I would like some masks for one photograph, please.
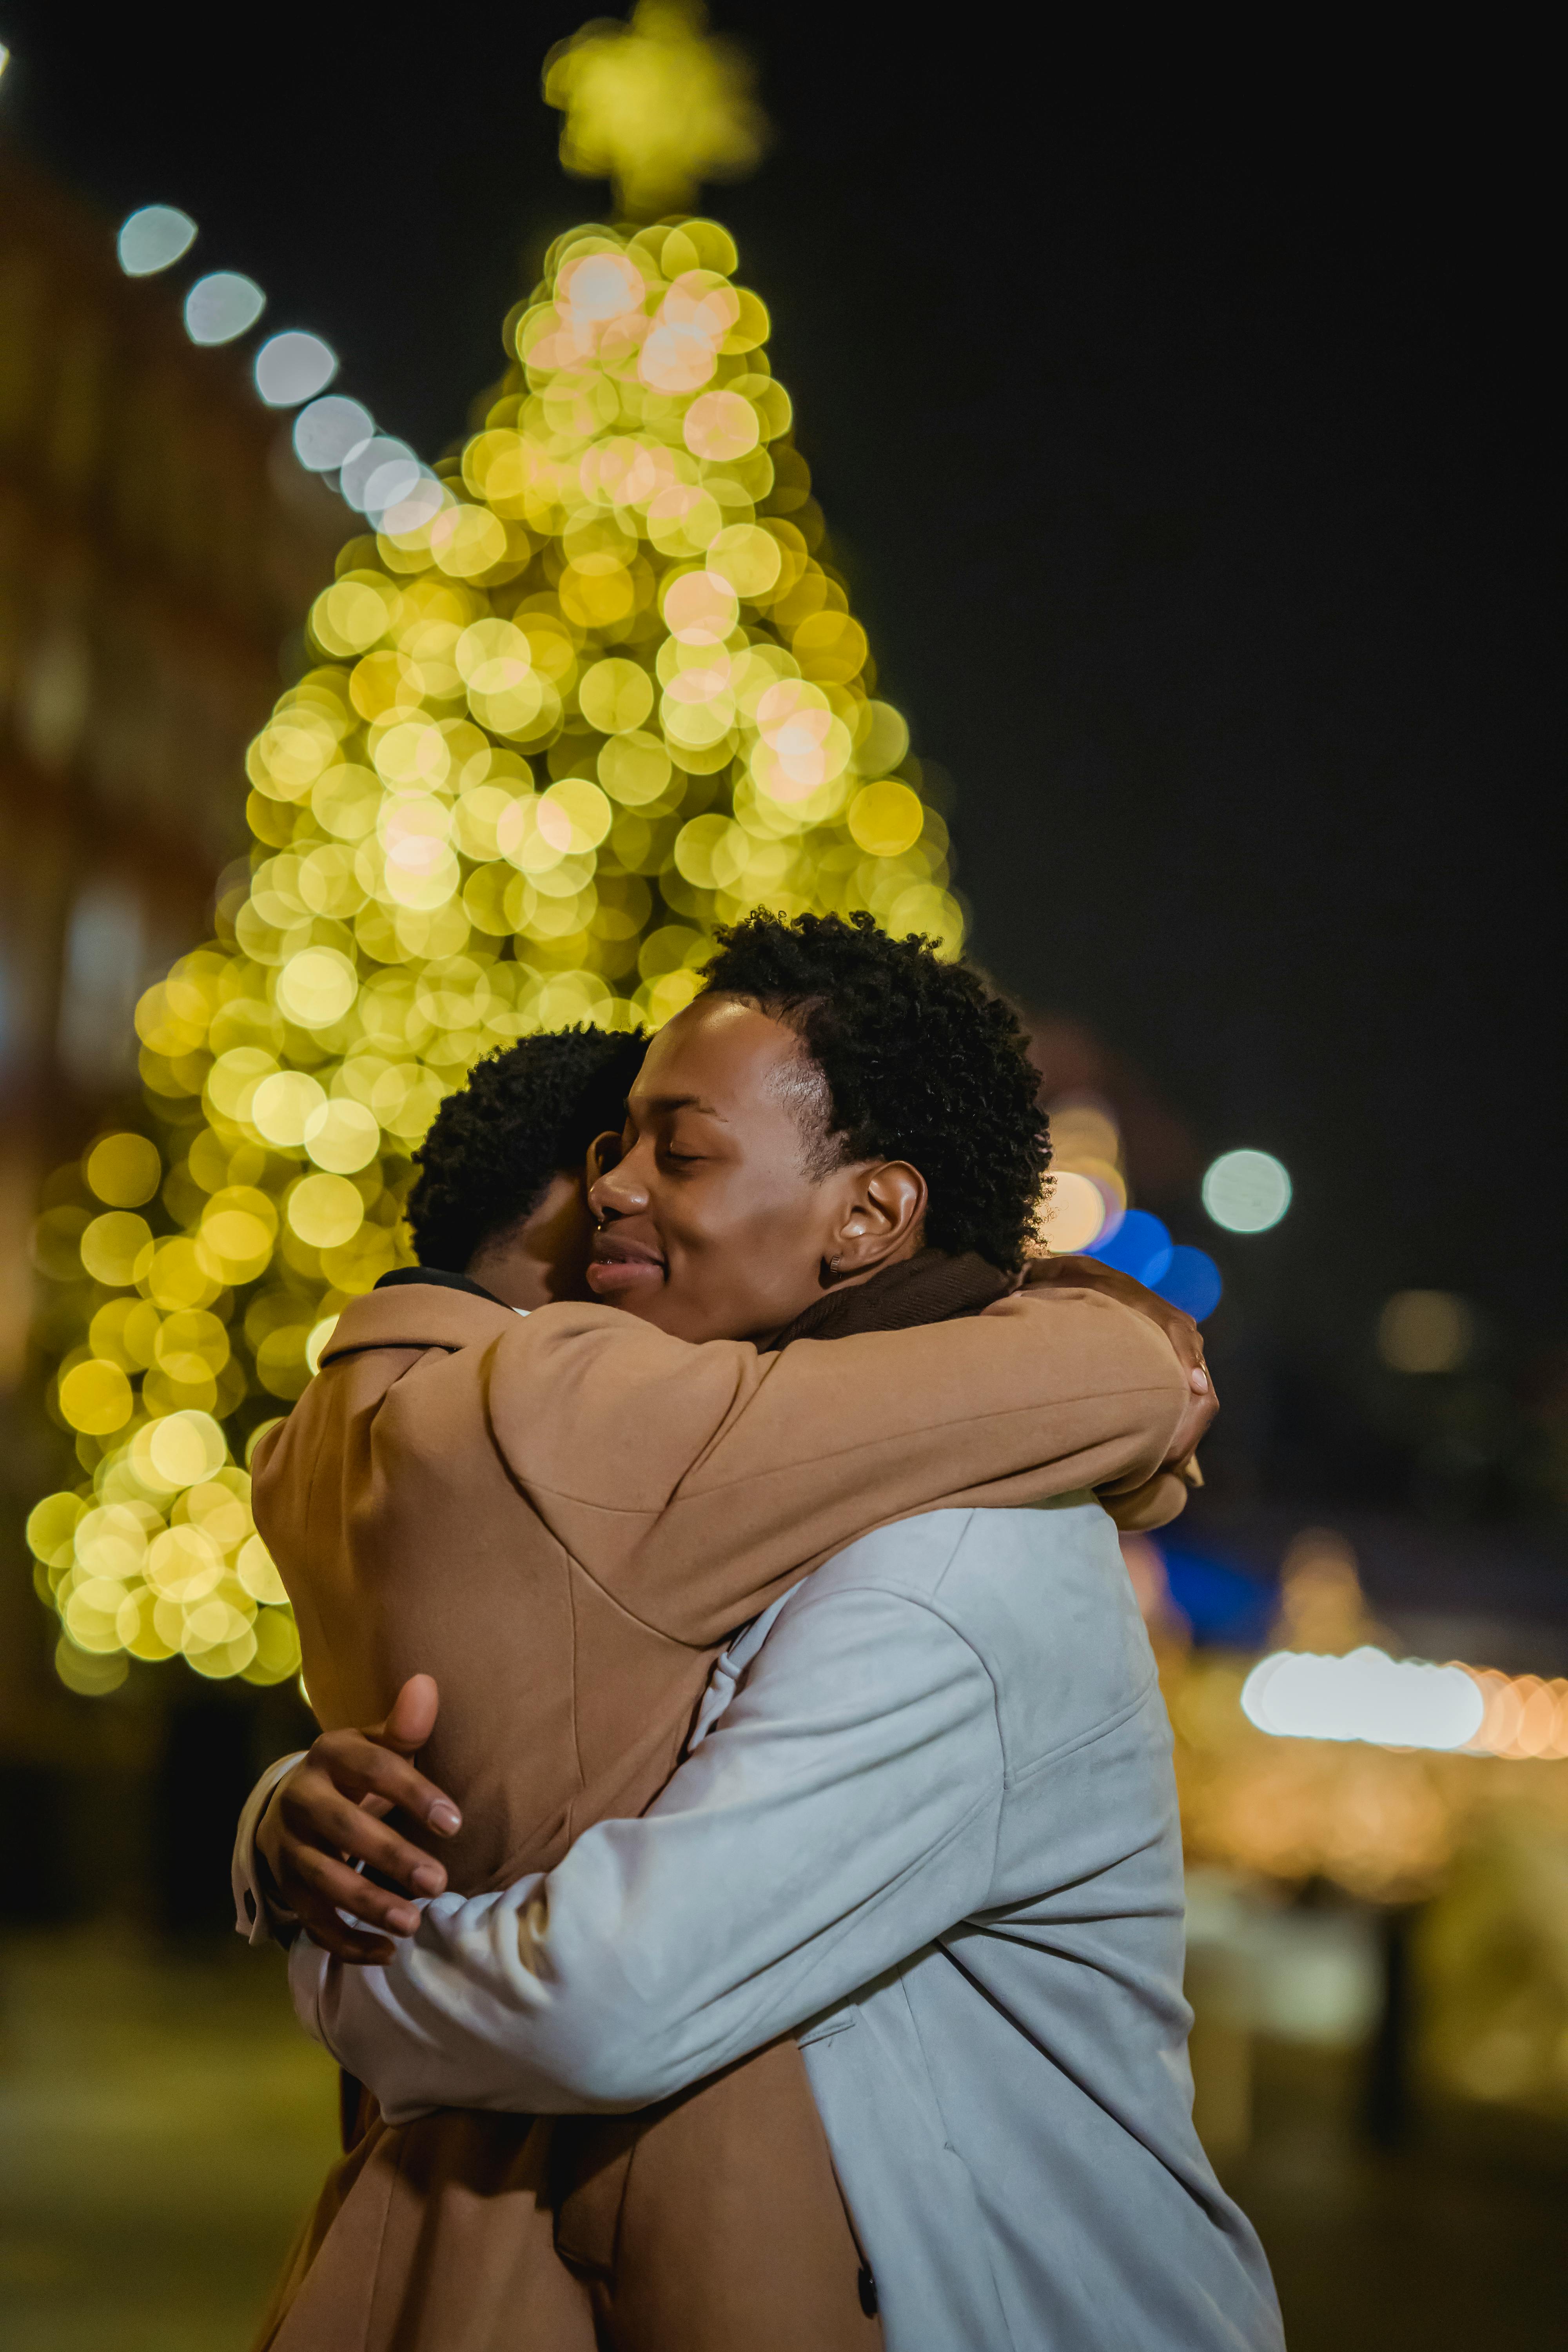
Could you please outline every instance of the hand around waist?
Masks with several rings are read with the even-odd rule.
[[[394,1948],[387,1937],[412,1936],[421,1916],[405,1896],[439,1895],[447,1886],[447,1872],[431,1855],[402,1836],[386,1817],[397,1811],[444,1837],[461,1828],[459,1809],[409,1760],[432,1735],[438,1705],[437,1685],[429,1675],[416,1675],[404,1685],[384,1722],[367,1727],[322,1732],[300,1763],[279,1784],[257,1830],[256,1845],[270,1897],[297,1918],[316,1944],[345,1961],[363,1964],[385,1961]]]

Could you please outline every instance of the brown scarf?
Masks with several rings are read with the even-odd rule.
[[[1017,1287],[1017,1277],[1002,1272],[973,1252],[953,1255],[928,1246],[910,1258],[885,1268],[868,1280],[828,1292],[760,1348],[760,1352],[774,1352],[799,1339],[836,1339],[863,1332],[896,1330],[974,1316]]]

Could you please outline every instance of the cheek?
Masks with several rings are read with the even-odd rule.
[[[588,1295],[584,1275],[594,1229],[591,1215],[579,1192],[563,1208],[559,1217],[552,1221],[543,1246],[538,1253],[551,1269],[550,1295],[553,1298],[578,1298]]]
[[[710,1187],[695,1188],[662,1224],[668,1272],[664,1296],[669,1301],[688,1299],[718,1318],[722,1330],[729,1333],[768,1328],[773,1319],[787,1319],[815,1295],[824,1247],[820,1203],[796,1185],[778,1188],[759,1199],[754,1182],[724,1181]]]
[[[782,1256],[794,1256],[811,1250],[816,1233],[809,1198],[803,1199],[797,1186],[761,1185],[748,1171],[725,1169],[708,1173],[683,1187],[660,1222],[670,1251],[672,1275],[677,1251],[692,1265],[716,1274],[722,1268],[742,1278]]]

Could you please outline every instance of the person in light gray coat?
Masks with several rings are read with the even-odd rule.
[[[864,1537],[757,1621],[720,1662],[689,1756],[645,1816],[590,1827],[555,1870],[479,1898],[437,1897],[385,1966],[342,1969],[301,1937],[289,1963],[301,2019],[395,2119],[447,2105],[549,2113],[640,2109],[795,2029],[894,2352],[1272,2352],[1284,2341],[1268,2268],[1251,2226],[1219,2185],[1194,2132],[1184,1997],[1182,1864],[1168,1720],[1110,1519],[1087,1495],[1029,1510],[942,1510]]]

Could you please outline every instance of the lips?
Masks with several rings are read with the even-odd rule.
[[[611,1232],[595,1234],[592,1244],[585,1278],[595,1296],[605,1298],[618,1297],[663,1284],[666,1271],[663,1255],[652,1246]]]

